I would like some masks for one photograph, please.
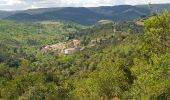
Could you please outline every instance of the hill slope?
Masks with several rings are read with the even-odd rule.
[[[149,14],[149,10],[145,8],[141,8],[133,6],[127,5],[120,5],[122,6],[104,7],[95,7],[85,8],[81,7],[75,8],[70,7],[62,8],[57,8],[43,9],[31,10],[23,11],[19,13],[14,14],[5,18],[5,19],[16,20],[28,21],[39,20],[63,20],[72,21],[80,24],[87,25],[91,25],[96,23],[101,20],[106,19],[122,22],[120,21],[127,21],[132,20],[138,18],[143,15],[147,15]],[[124,17],[125,15],[130,17],[126,18]]]
[[[52,8],[48,8],[32,9],[16,12],[13,14],[9,15],[4,18],[4,15],[0,15],[2,18],[11,20],[24,21],[47,20],[65,20],[74,22],[85,25],[92,25],[96,23],[101,20],[106,19],[119,22],[128,21],[136,19],[141,17],[142,16],[148,16],[150,13],[150,11],[147,5],[139,5],[135,6],[127,5],[120,5],[118,6],[112,6],[94,7],[85,8],[83,7],[70,7]],[[170,10],[169,6],[170,4],[152,4],[154,12],[161,12],[165,9],[169,9]]]
[[[170,97],[170,50],[170,14],[166,12],[162,15],[150,18],[145,23],[145,32],[143,32],[143,26],[139,26],[133,22],[117,23],[106,21],[102,21],[96,25],[85,27],[68,23],[58,22],[54,21],[32,22],[22,23],[24,22],[0,21],[0,99],[5,100],[33,100],[31,99],[40,100],[55,100],[56,98],[59,100],[111,100],[116,98],[126,100],[149,100],[153,98],[156,100],[168,100]],[[81,41],[81,44],[87,47],[82,51],[78,53],[69,55],[59,55],[54,53],[42,54],[41,47],[51,44],[65,42],[69,43],[69,40],[77,39]]]
[[[12,15],[13,13],[14,15],[14,12],[2,11],[0,11],[0,19],[5,18]]]
[[[161,13],[162,13],[163,10],[168,9],[166,10],[170,11],[170,4],[151,4],[151,6],[154,12]],[[137,7],[146,8],[148,8],[148,5],[137,5]]]

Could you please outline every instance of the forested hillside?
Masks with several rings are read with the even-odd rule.
[[[114,98],[119,98],[122,100],[170,100],[170,13],[166,10],[163,14],[151,17],[144,21],[145,26],[139,25],[134,21],[121,23],[117,23],[110,21],[104,21],[92,26],[83,26],[78,24],[61,21],[46,21],[24,22],[19,22],[4,20],[0,20],[0,99],[5,100],[110,100]],[[41,50],[44,46],[63,42],[67,42],[74,39],[80,40],[81,44],[84,48],[82,51],[69,55],[54,53],[43,54]]]
[[[149,15],[150,11],[146,8],[142,8],[128,5],[122,5],[122,6],[104,7],[89,8],[81,7],[69,7],[57,8],[49,9],[49,11],[45,11],[41,13],[37,13],[39,14],[33,12],[25,11],[20,12],[7,17],[5,19],[11,20],[22,21],[29,21],[46,20],[65,20],[70,21],[81,24],[86,25],[91,25],[95,24],[99,21],[103,19],[108,19],[119,22],[128,21],[139,18],[141,16],[145,16]],[[41,12],[39,10],[35,10],[35,12]],[[46,9],[41,9],[44,10]],[[126,17],[124,16],[127,15]],[[28,12],[30,13],[27,13]],[[82,20],[83,19],[85,20]]]
[[[0,19],[5,19],[19,21],[33,21],[52,20],[64,20],[81,24],[86,25],[93,25],[97,23],[99,21],[104,19],[108,19],[113,21],[116,22],[120,22],[131,21],[145,16],[149,16],[151,11],[156,14],[158,13],[162,13],[162,11],[166,9],[170,11],[170,4],[166,3],[168,4],[151,4],[150,7],[147,5],[133,5],[135,6],[130,5],[126,5],[110,6],[92,7],[63,7],[45,8],[33,9],[17,11],[10,11],[8,12],[4,11],[0,11]]]

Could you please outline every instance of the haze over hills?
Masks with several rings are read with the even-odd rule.
[[[45,20],[63,20],[70,21],[81,24],[86,25],[92,25],[96,23],[101,20],[105,19],[119,22],[128,21],[136,19],[141,17],[142,16],[148,16],[150,13],[150,9],[149,11],[148,5],[138,5],[134,6],[128,5],[120,5],[118,6],[110,6],[92,7],[86,7],[88,8],[80,7],[64,7],[48,8],[30,9],[29,10],[5,12],[6,11],[0,11],[0,18],[11,20],[22,21],[26,21]],[[165,9],[166,9],[170,10],[170,4],[154,4],[152,8],[153,8],[154,12],[161,12]]]
[[[2,11],[0,9],[0,19],[4,18],[13,14],[14,14],[14,12]]]
[[[170,11],[170,4],[153,4],[151,5],[153,10],[154,11],[158,13],[160,13],[165,9],[166,9]],[[137,7],[148,8],[148,5],[136,5]]]

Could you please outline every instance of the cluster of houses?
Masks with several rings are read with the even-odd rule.
[[[81,51],[82,50],[80,41],[75,39],[74,40],[67,42],[54,44],[52,45],[48,45],[41,49],[41,50],[44,54],[51,53],[66,54],[73,54]]]

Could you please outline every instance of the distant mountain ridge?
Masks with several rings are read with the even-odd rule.
[[[21,11],[15,12],[7,12],[7,14],[5,16],[4,14],[2,15],[0,10],[0,18],[11,20],[22,21],[28,21],[47,20],[63,20],[70,21],[81,24],[86,25],[92,25],[96,23],[101,20],[106,20],[104,19],[121,22],[133,20],[141,17],[142,16],[148,16],[150,13],[150,11],[147,5],[138,5],[134,6],[128,5],[120,5],[118,6],[108,6],[94,7],[90,7],[84,8],[86,7],[67,7],[49,8],[32,9]],[[170,12],[170,4],[154,4],[153,7],[154,12],[161,12],[165,9],[168,9]]]
[[[153,4],[149,5],[151,6],[153,11],[157,13],[162,13],[163,10],[168,9],[166,10],[170,11],[170,4]],[[144,8],[148,8],[148,5],[136,5],[137,7]]]
[[[12,16],[10,15],[15,14],[15,12],[3,11],[0,10],[0,19],[7,17],[8,16]]]

